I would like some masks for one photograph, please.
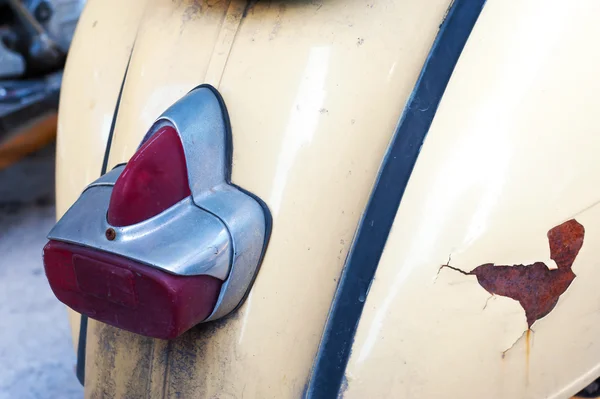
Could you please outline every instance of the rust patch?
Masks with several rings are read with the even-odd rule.
[[[489,263],[481,265],[469,272],[464,271],[448,264],[441,266],[446,267],[466,275],[474,275],[482,287],[492,295],[499,295],[511,298],[519,302],[525,312],[529,329],[539,319],[551,312],[556,305],[559,298],[566,290],[576,276],[572,270],[573,263],[583,244],[585,228],[573,218],[549,230],[547,234],[550,249],[551,259],[555,261],[559,268],[550,270],[544,262],[538,262],[528,265],[521,264],[510,266]]]

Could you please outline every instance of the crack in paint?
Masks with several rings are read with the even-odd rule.
[[[528,329],[524,331],[523,332],[510,346],[510,347],[503,351],[502,352],[502,359],[504,359],[507,353],[508,352],[522,339],[527,335],[527,340],[529,340],[529,336],[528,332],[533,330]]]
[[[573,263],[583,245],[585,228],[573,218],[549,230],[547,234],[549,242],[551,259],[555,261],[558,269],[549,269],[544,262],[537,262],[527,265],[520,264],[511,266],[488,263],[479,266],[468,272],[449,265],[449,261],[439,269],[448,268],[464,275],[476,276],[479,284],[490,294],[508,297],[519,302],[525,312],[529,330],[535,322],[549,314],[555,307],[559,298],[567,289],[576,276],[572,270]]]
[[[488,297],[486,301],[482,310],[485,310],[487,308],[488,304],[491,299],[495,299],[496,298],[493,294],[489,297]]]

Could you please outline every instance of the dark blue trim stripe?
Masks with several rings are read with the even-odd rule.
[[[337,398],[341,388],[355,334],[369,288],[374,276],[399,205],[420,150],[457,61],[486,0],[455,0],[451,6],[442,25],[403,113],[387,153],[380,169],[378,177],[342,274],[330,312],[305,397],[310,398]]]
[[[84,385],[85,377],[85,370],[86,348],[86,341],[88,321],[88,316],[82,314],[80,320],[80,328],[79,332],[77,353],[76,374],[77,377],[82,386]]]
[[[76,375],[81,385],[84,385],[85,377],[85,365],[87,341],[88,316],[82,314],[80,320],[80,328],[79,332],[77,354]],[[133,45],[132,47],[121,84],[117,99],[110,128],[100,175],[101,176],[106,173],[114,132],[122,95],[133,51]]]
[[[101,170],[100,176],[106,174],[107,170],[108,162],[111,148],[117,119],[126,78],[130,64],[132,53],[133,55],[133,45],[132,47],[126,67],[123,78],[118,95],[109,132],[107,143],[105,149],[105,153]]]

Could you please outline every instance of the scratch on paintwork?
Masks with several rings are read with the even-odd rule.
[[[488,297],[482,310],[485,310],[487,308],[488,304],[491,299],[495,299],[496,298],[495,295],[492,294],[490,297]]]
[[[600,204],[600,199],[598,200],[597,200],[591,204],[584,208],[572,215],[569,219],[574,219],[578,216],[596,206]]]
[[[528,331],[530,331],[530,329],[528,329],[524,331],[523,332],[508,348],[503,351],[501,356],[503,360],[505,358],[507,353],[515,347],[515,345],[525,337],[528,335]]]
[[[526,382],[528,385],[529,381],[529,370],[530,356],[532,340],[532,333],[536,333],[533,329],[529,328],[524,331],[510,347],[503,351],[502,350],[501,358],[504,359],[509,351],[514,348],[516,344],[524,338],[525,338],[525,358]]]
[[[454,268],[450,266],[451,258],[452,258],[452,254],[450,254],[446,263],[440,266],[436,274],[436,276],[434,280],[433,281],[434,285],[436,283],[443,268],[447,268],[454,269]],[[456,271],[466,274],[466,272],[463,273],[463,271],[459,269],[456,269]]]
[[[583,226],[573,218],[549,230],[547,234],[550,250],[551,259],[555,261],[559,268],[550,270],[544,262],[538,262],[528,265],[496,265],[492,263],[483,264],[468,272],[449,265],[449,260],[446,264],[441,266],[439,272],[443,268],[447,268],[468,276],[476,276],[479,283],[489,294],[504,296],[518,301],[524,310],[529,328],[539,319],[550,313],[556,305],[560,296],[565,292],[576,276],[571,268],[583,244],[585,231]]]

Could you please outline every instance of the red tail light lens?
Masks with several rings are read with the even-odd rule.
[[[51,241],[44,248],[43,256],[46,274],[53,291],[57,298],[78,312],[85,314],[97,320],[143,335],[165,339],[173,339],[210,315],[217,301],[222,281],[212,276],[181,276],[173,275],[119,256],[67,243]]]
[[[96,319],[118,327],[144,335],[166,339],[175,338],[210,315],[216,303],[223,281],[209,275],[189,276],[174,275],[120,256],[89,248],[51,240],[44,248],[44,263],[47,277],[57,298],[75,310]],[[114,184],[107,213],[107,220],[113,226],[127,226],[144,221],[162,212],[190,195],[185,155],[179,135],[173,127],[167,126],[160,129],[141,146],[128,163]],[[115,239],[115,229],[107,229],[106,236],[110,241]]]
[[[156,120],[151,136],[140,147],[126,165],[119,166],[90,184],[49,233],[50,240],[44,249],[44,266],[51,287],[58,299],[75,310],[103,322],[143,335],[166,339],[175,338],[196,324],[221,318],[234,311],[243,301],[255,278],[270,230],[270,215],[266,206],[252,194],[230,183],[231,161],[231,133],[227,110],[217,90],[208,85],[201,85],[191,91],[170,107]]]
[[[170,126],[161,128],[142,145],[128,163],[115,183],[112,193],[107,217],[110,224],[114,226],[126,226],[138,223],[158,214],[190,195],[184,151],[179,136],[174,128]]]

